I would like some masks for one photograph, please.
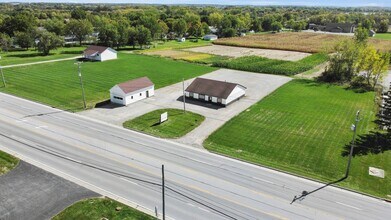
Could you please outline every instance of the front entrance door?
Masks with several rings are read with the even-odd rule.
[[[146,91],[146,96],[148,99],[149,95],[149,91]]]

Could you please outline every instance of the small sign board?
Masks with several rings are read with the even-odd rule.
[[[385,175],[384,170],[372,167],[369,167],[369,175],[378,177],[380,178],[384,178]]]
[[[162,123],[168,120],[168,112],[164,112],[166,113],[162,113],[160,117],[160,123]]]

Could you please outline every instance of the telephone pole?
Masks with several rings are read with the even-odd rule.
[[[353,132],[353,137],[351,145],[350,153],[349,156],[348,163],[345,175],[345,178],[347,178],[349,174],[350,169],[351,161],[353,154],[354,147],[355,143],[356,136],[358,123],[360,119],[359,120],[360,111],[361,110],[357,111],[356,116],[355,122],[352,126],[351,129],[352,129],[354,133]]]
[[[162,165],[162,219],[165,220],[165,185],[164,170],[164,165]]]
[[[78,65],[78,74],[80,81],[80,85],[82,90],[82,94],[84,109],[86,109],[86,102],[84,88],[82,77],[81,70],[81,66],[82,62],[78,62],[74,64]]]
[[[2,81],[4,85],[4,87],[6,87],[6,83],[3,71],[3,67],[0,65],[0,73],[2,77]],[[0,58],[1,60],[1,55]]]
[[[185,90],[185,83],[183,78],[183,103],[184,113],[186,113],[186,105],[185,107],[186,103]]]

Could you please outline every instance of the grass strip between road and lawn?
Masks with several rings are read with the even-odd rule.
[[[17,166],[20,160],[12,156],[1,151],[0,152],[0,176],[8,172]]]
[[[123,204],[108,198],[93,198],[80,201],[67,208],[52,219],[55,220],[72,220],[77,219],[90,220],[88,219],[95,220],[105,219],[114,220],[155,220],[156,218],[129,207]]]
[[[298,61],[288,61],[272,59],[256,56],[249,56],[215,62],[214,61],[213,66],[217,67],[234,69],[238,70],[279,75],[293,75],[304,72],[310,70],[319,65],[327,61],[328,55],[322,53],[318,53],[309,56]]]
[[[177,138],[181,137],[185,135],[200,125],[204,121],[205,117],[201,115],[187,111],[185,112],[179,109],[160,109],[148,113],[134,119],[124,122],[123,125],[126,128],[138,131],[149,134],[155,136],[165,138]],[[168,120],[162,123],[159,123],[161,114],[166,112],[168,113]]]
[[[358,136],[349,177],[338,184],[341,186],[382,197],[386,197],[391,194],[391,179],[388,175],[391,171],[391,159],[390,142],[384,134],[375,130],[376,126],[374,122],[377,110],[374,103],[374,92],[358,93],[340,86],[318,83],[314,81],[296,79],[291,81],[229,121],[208,137],[203,146],[210,151],[258,164],[264,165],[326,182],[336,181],[342,178],[345,173],[353,133],[350,128],[355,119],[356,110],[361,110],[360,120],[357,127]],[[386,175],[384,179],[368,175],[369,166],[385,170]]]
[[[216,68],[184,62],[180,62],[165,58],[154,57],[142,55],[119,53],[117,60],[113,60],[102,62],[86,62],[81,65],[81,70],[83,78],[86,99],[88,108],[93,108],[95,104],[110,99],[109,89],[119,83],[145,76],[149,77],[157,89],[188,79],[196,77],[210,72],[216,70]],[[78,73],[77,66],[73,60],[50,63],[40,64],[29,66],[9,68],[3,70],[6,82],[5,88],[0,80],[0,91],[43,103],[58,108],[71,111],[78,111],[82,110],[83,104],[82,95]]]

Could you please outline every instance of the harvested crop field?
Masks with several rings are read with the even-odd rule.
[[[328,53],[333,52],[335,45],[339,42],[343,40],[351,38],[352,37],[329,34],[323,34],[300,32],[291,32],[287,33],[265,34],[260,34],[250,35],[243,37],[225,38],[212,42],[217,45],[221,45],[232,46],[256,48],[267,49],[272,49],[294,51],[309,53],[327,52]],[[369,43],[373,45],[377,49],[384,51],[391,51],[391,45],[389,41],[380,39],[369,39]]]
[[[190,51],[200,53],[212,54],[222,56],[234,57],[235,58],[246,56],[259,56],[271,59],[274,59],[290,61],[297,61],[302,59],[310,55],[309,53],[298,52],[290,51],[275,50],[265,49],[259,49],[244,47],[231,46],[217,45],[210,46],[201,47],[186,49],[186,51]]]
[[[171,58],[177,60],[183,60],[191,62],[203,63],[207,64],[211,64],[211,63],[227,59],[229,58],[210,54],[206,53],[198,53],[189,51],[181,50],[155,50],[157,51],[153,51],[142,53],[148,55],[152,55]]]

